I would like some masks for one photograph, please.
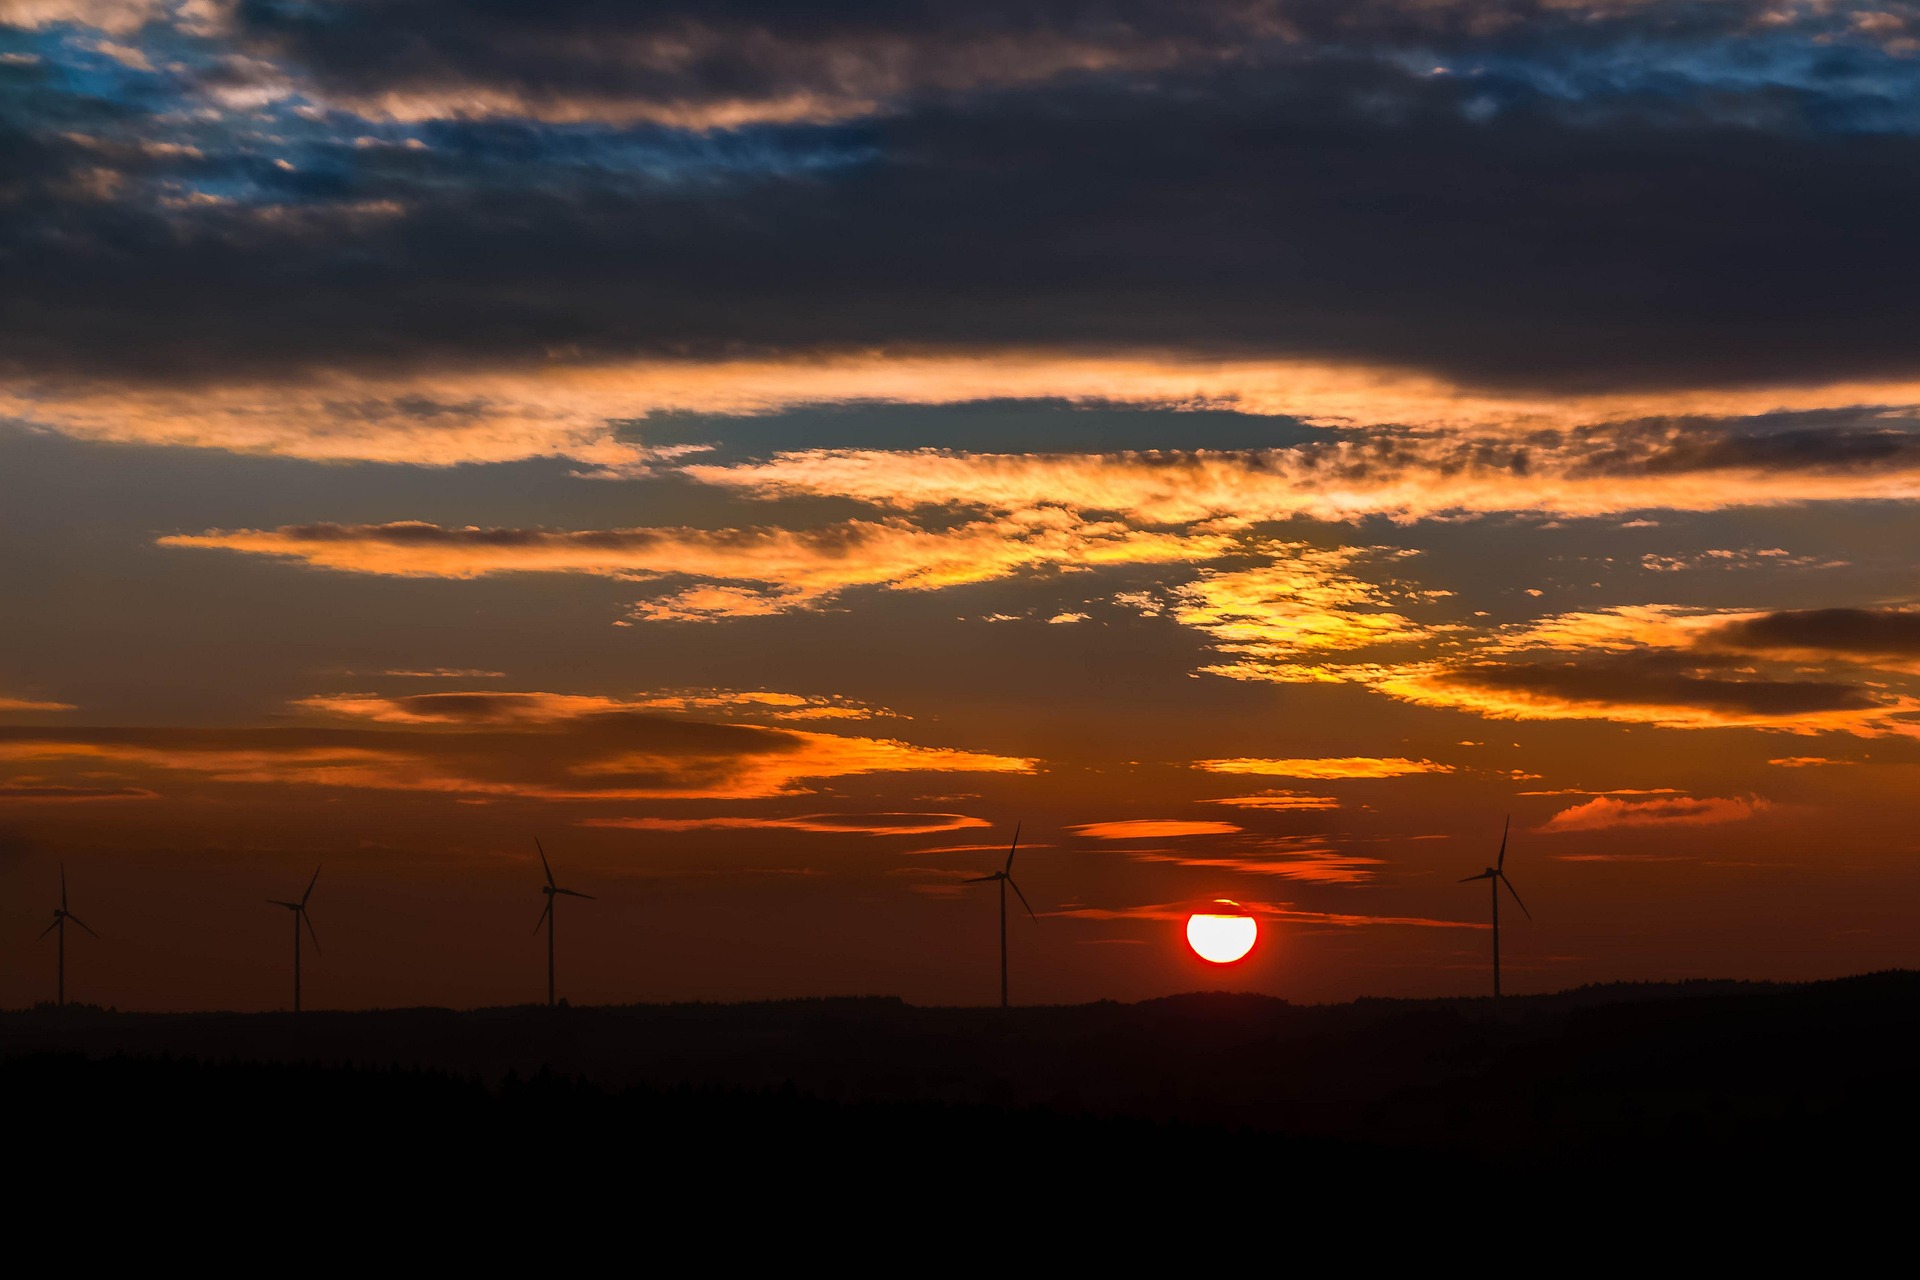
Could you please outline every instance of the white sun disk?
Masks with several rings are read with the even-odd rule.
[[[1243,958],[1254,946],[1258,933],[1257,923],[1251,915],[1239,914],[1195,913],[1189,917],[1186,926],[1186,935],[1189,946],[1201,958],[1214,964],[1228,964]]]

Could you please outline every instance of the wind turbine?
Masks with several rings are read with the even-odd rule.
[[[271,904],[285,907],[293,913],[294,967],[294,997],[293,1009],[296,1014],[301,1011],[301,925],[304,920],[317,954],[321,953],[320,947],[306,907],[320,872],[318,866],[299,902],[268,900]]]
[[[1499,888],[1504,884],[1525,916],[1530,920],[1530,913],[1503,871],[1510,817],[1503,826],[1503,833],[1496,864],[1475,875],[1463,878],[1460,883],[1482,880],[1489,880],[1492,902],[1493,988],[1496,1000],[1500,997]]]
[[[1011,880],[1011,869],[1018,844],[1020,826],[1017,822],[1012,844],[1003,870],[979,877],[970,878],[962,883],[999,881],[1001,988],[1001,1008],[1009,1007],[1008,983],[1007,918],[1006,889],[1011,886],[1032,919],[1038,920],[1016,883]]]
[[[536,934],[543,922],[548,928],[548,1005],[551,1009],[555,1004],[555,957],[554,930],[556,915],[554,908],[556,895],[574,896],[593,901],[593,896],[557,886],[543,848],[536,837],[536,847],[540,856],[546,881],[541,891],[548,898],[540,919],[536,923],[535,930]]]
[[[99,936],[78,917],[68,910],[68,895],[63,861],[61,867],[61,896],[60,907],[53,912],[53,921],[39,937],[44,938],[49,933],[57,933],[57,1007],[64,1007],[64,931],[66,923],[70,920],[95,938]]]

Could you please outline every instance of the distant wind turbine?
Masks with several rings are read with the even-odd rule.
[[[543,923],[548,927],[548,1007],[555,1006],[555,956],[554,927],[557,914],[554,909],[556,895],[574,896],[593,901],[593,896],[557,886],[543,848],[536,837],[536,847],[539,853],[547,882],[541,891],[548,898],[542,914],[535,927],[536,934]]]
[[[63,861],[61,865],[61,886],[60,907],[53,912],[53,921],[39,937],[44,938],[49,933],[57,933],[57,1007],[64,1007],[64,931],[66,923],[70,920],[92,936],[99,938],[97,934],[78,917],[68,910],[68,894]]]
[[[1038,920],[1018,886],[1011,878],[1011,869],[1018,844],[1020,826],[1018,822],[1006,863],[1003,870],[979,877],[970,878],[962,883],[999,882],[1001,987],[1001,1008],[1009,1007],[1008,980],[1007,915],[1006,889],[1011,887],[1033,919]]]
[[[1492,900],[1493,993],[1496,1000],[1501,996],[1499,914],[1499,888],[1504,884],[1525,916],[1530,920],[1530,913],[1503,871],[1510,817],[1503,826],[1503,833],[1496,864],[1475,875],[1463,878],[1460,883],[1482,880],[1489,880]]]
[[[271,904],[285,907],[293,913],[294,969],[294,997],[293,1010],[297,1013],[301,1011],[301,927],[303,920],[312,939],[316,954],[320,954],[320,947],[307,910],[307,905],[320,871],[318,867],[299,901],[268,900]]]

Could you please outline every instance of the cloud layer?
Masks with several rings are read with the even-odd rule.
[[[1025,773],[1037,765],[1030,759],[869,737],[703,720],[628,709],[605,709],[605,699],[524,693],[519,695],[455,695],[428,714],[407,710],[405,701],[312,699],[309,708],[366,720],[396,722],[406,728],[0,728],[0,761],[38,769],[117,770],[168,791],[167,778],[230,784],[333,787],[561,802],[667,799],[756,799],[806,793],[820,780],[889,773]]]
[[[10,45],[0,117],[12,164],[0,238],[17,247],[0,335],[18,404],[89,398],[111,383],[130,396],[416,374],[443,388],[481,370],[730,361],[915,356],[1238,360],[1418,371],[1444,387],[1569,394],[1914,380],[1913,265],[1898,247],[1920,204],[1912,13],[1895,3],[1866,14],[1753,0],[1578,5],[1271,2],[792,6],[347,0],[322,7],[247,0],[182,6],[20,3],[0,17]],[[474,412],[474,396],[423,396],[424,385],[362,401],[308,389],[279,407],[347,437],[392,414],[426,440]],[[576,418],[546,444],[581,449]]]

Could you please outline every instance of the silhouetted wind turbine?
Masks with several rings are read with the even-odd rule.
[[[1018,822],[1004,870],[979,877],[970,878],[962,883],[999,881],[1001,986],[1001,1008],[1009,1006],[1008,985],[1008,968],[1006,890],[1011,886],[1031,917],[1037,919],[1016,883],[1011,880],[1011,868],[1018,845],[1020,826]]]
[[[49,933],[57,933],[57,1007],[64,1007],[64,930],[66,922],[70,920],[95,938],[99,936],[78,917],[68,910],[68,894],[63,862],[61,866],[61,896],[60,907],[53,912],[53,921],[39,937],[44,938]]]
[[[542,915],[535,927],[536,934],[542,923],[546,924],[548,932],[548,1004],[551,1009],[555,1004],[555,956],[554,929],[556,914],[554,908],[556,895],[574,896],[593,901],[593,896],[557,886],[543,849],[536,836],[536,847],[540,856],[547,883],[541,888],[547,899]]]
[[[1503,871],[1510,817],[1503,826],[1503,833],[1496,864],[1473,876],[1462,878],[1461,883],[1485,879],[1489,881],[1492,900],[1493,987],[1496,1000],[1501,996],[1500,971],[1499,919],[1499,887],[1504,884],[1527,918],[1532,918]]]
[[[301,1011],[301,925],[304,920],[316,950],[316,954],[320,954],[320,947],[307,910],[307,905],[320,871],[318,866],[299,902],[276,900],[267,900],[274,905],[279,905],[290,910],[293,914],[294,964],[294,997],[293,1010],[297,1013]]]

